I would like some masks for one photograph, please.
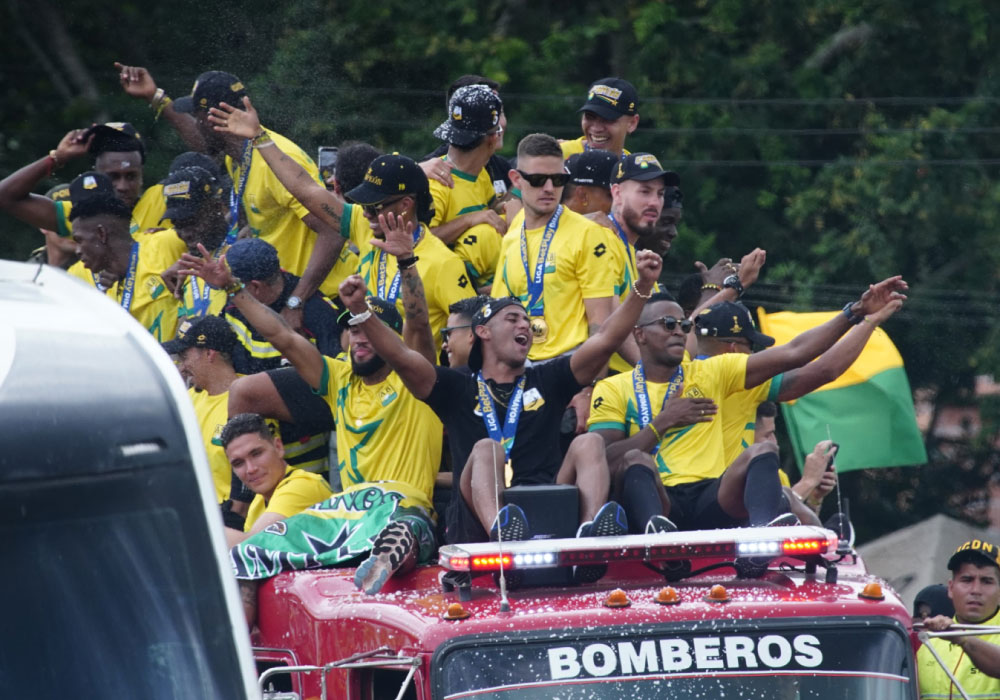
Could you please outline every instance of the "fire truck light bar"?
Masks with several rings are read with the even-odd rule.
[[[787,527],[694,531],[598,538],[552,539],[504,542],[502,546],[495,542],[449,545],[439,549],[439,562],[442,567],[454,571],[485,572],[499,570],[501,565],[506,569],[535,569],[630,560],[654,561],[749,557],[764,558],[783,556],[797,558],[835,554],[838,538],[832,531],[816,527],[799,525]]]

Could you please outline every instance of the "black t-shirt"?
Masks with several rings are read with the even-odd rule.
[[[523,404],[511,454],[513,473],[512,486],[554,483],[562,458],[560,448],[560,424],[566,407],[581,388],[572,374],[569,357],[562,357],[543,364],[526,368]],[[437,379],[431,393],[425,400],[443,422],[447,431],[452,456],[456,487],[474,444],[481,439],[489,437],[485,423],[478,410],[478,387],[475,375],[466,367],[457,368],[436,367]],[[495,407],[502,426],[506,418],[507,400],[515,384],[491,385]]]
[[[233,303],[228,303],[220,315],[233,318],[244,331],[237,330],[237,334],[241,336],[249,332],[251,339],[247,341],[259,352],[250,352],[242,338],[232,352],[233,367],[238,374],[250,374],[280,368],[282,364],[282,358],[247,320]],[[322,354],[335,358],[341,352],[340,339],[341,329],[337,322],[337,311],[326,297],[318,291],[303,302],[303,325],[306,337],[312,339]],[[283,270],[284,285],[281,295],[269,307],[277,313],[281,313],[300,278]]]

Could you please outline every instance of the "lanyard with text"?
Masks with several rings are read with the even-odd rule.
[[[119,282],[122,293],[122,297],[120,303],[126,312],[130,312],[134,296],[139,249],[139,242],[133,242],[131,247],[127,272],[125,278]]]
[[[639,415],[640,430],[650,424],[653,418],[651,407],[651,402],[647,388],[641,361],[636,364],[633,374],[633,384]],[[684,381],[683,367],[679,365],[667,383],[667,388],[664,396],[663,405],[678,392]],[[650,451],[655,454],[659,448],[658,444]]]
[[[520,237],[520,251],[526,277],[528,296],[526,305],[529,316],[544,315],[544,302],[543,298],[544,276],[549,247],[556,232],[563,210],[563,206],[559,205],[546,225],[540,245],[533,275],[531,273],[528,258],[528,253],[526,229],[526,221],[522,225]]]
[[[187,315],[191,316],[202,317],[207,315],[211,302],[211,292],[217,290],[217,288],[193,275],[188,277],[190,284],[189,288],[191,293],[192,302]],[[212,255],[212,259],[216,260],[229,248],[228,237],[222,242]]]
[[[239,228],[239,211],[251,166],[253,151],[251,139],[247,139],[244,144],[240,164],[240,172],[238,185],[232,188],[230,195],[230,229],[224,241],[225,245],[232,245],[236,240]]]
[[[614,214],[609,212],[608,217],[613,225],[615,230],[625,247],[628,258],[628,265],[626,269],[626,277],[625,281],[627,287],[631,285],[633,273],[637,275],[633,248],[628,239],[627,235],[620,224],[614,216]]]
[[[510,397],[504,423],[501,429],[493,399],[480,370],[477,374],[479,408],[485,425],[490,438],[498,442],[503,446],[506,457],[509,461],[513,446],[517,425],[522,408],[523,394],[526,379],[525,375],[521,375]]]
[[[401,279],[398,268],[387,291],[386,289],[387,267],[388,254],[381,250],[378,250],[378,254],[376,288],[377,296],[393,304],[399,296],[400,291]],[[415,248],[422,238],[424,225],[420,224],[413,234],[413,243]]]

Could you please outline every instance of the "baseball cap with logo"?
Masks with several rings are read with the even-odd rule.
[[[732,302],[721,302],[704,309],[695,319],[697,335],[709,337],[728,338],[742,337],[757,345],[764,347],[769,347],[775,343],[773,338],[762,333],[756,329],[751,313],[743,304]]]
[[[428,180],[422,169],[410,158],[396,154],[380,156],[372,161],[360,184],[345,195],[351,201],[363,206],[381,203],[386,200],[411,194],[416,198],[418,218],[425,223],[429,222],[433,209]]]
[[[619,159],[613,154],[607,151],[595,149],[571,155],[566,161],[566,167],[570,174],[570,182],[579,185],[585,185],[609,188],[611,183],[611,178]]]
[[[591,85],[588,91],[587,99],[578,112],[592,112],[604,119],[615,120],[623,116],[632,116],[637,114],[639,100],[635,87],[629,82],[621,78],[609,77],[600,79]]]
[[[93,136],[87,151],[95,156],[108,152],[126,152],[139,151],[142,163],[145,159],[145,149],[140,135],[134,126],[126,122],[110,122],[93,126],[88,130]]]
[[[220,102],[225,102],[235,107],[242,107],[242,97],[248,95],[245,87],[235,75],[222,71],[208,71],[199,75],[192,89],[191,95],[179,98],[172,103],[176,112],[187,113],[217,107]]]
[[[185,320],[180,325],[175,339],[162,343],[162,347],[170,354],[179,354],[186,349],[193,347],[215,350],[229,353],[238,341],[237,337],[227,321],[220,316],[205,316],[205,317]]]
[[[203,203],[210,200],[222,200],[223,189],[216,178],[208,171],[200,167],[184,167],[171,172],[163,182],[163,193],[166,204],[166,210],[161,218],[175,221],[184,221],[195,217]]]
[[[523,310],[523,305],[517,297],[507,296],[508,297],[490,298],[472,315],[471,326],[473,333],[478,326],[485,325],[503,309],[509,306],[516,305]],[[474,333],[474,338],[468,361],[468,367],[474,372],[482,368],[482,340]]]
[[[370,309],[381,321],[398,334],[402,334],[403,326],[403,320],[395,305],[379,297],[370,296],[367,300]],[[335,304],[338,309],[339,313],[337,317],[338,325],[345,329],[350,328],[349,322],[351,314],[350,311]]]
[[[108,214],[127,219],[132,216],[128,208],[118,197],[111,180],[104,174],[91,171],[81,174],[69,184],[69,197],[72,207],[69,217],[71,221],[78,218]]]
[[[647,181],[659,178],[664,178],[665,184],[675,186],[680,183],[679,177],[675,172],[663,170],[657,158],[649,153],[640,152],[626,155],[619,161],[612,177],[612,183],[620,183],[628,180]]]
[[[488,86],[477,84],[459,88],[452,96],[449,103],[449,118],[435,129],[434,136],[450,144],[458,146],[467,146],[489,133],[495,132],[499,127],[500,117],[503,107],[501,99]]]
[[[959,546],[948,562],[947,568],[952,571],[957,570],[963,563],[972,562],[981,565],[985,564],[1000,567],[1000,549],[994,544],[979,539],[975,539],[966,542]]]

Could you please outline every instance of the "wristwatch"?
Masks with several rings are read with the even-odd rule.
[[[861,322],[865,320],[865,314],[863,313],[859,315],[855,314],[852,307],[857,302],[848,302],[842,309],[843,314],[851,324],[856,325],[860,324]]]
[[[292,310],[299,309],[302,305],[302,300],[300,297],[292,295],[287,299],[286,303],[286,307]]]
[[[741,298],[744,293],[744,288],[737,274],[732,274],[723,279],[722,288],[730,288],[735,290],[737,294],[737,298]]]

